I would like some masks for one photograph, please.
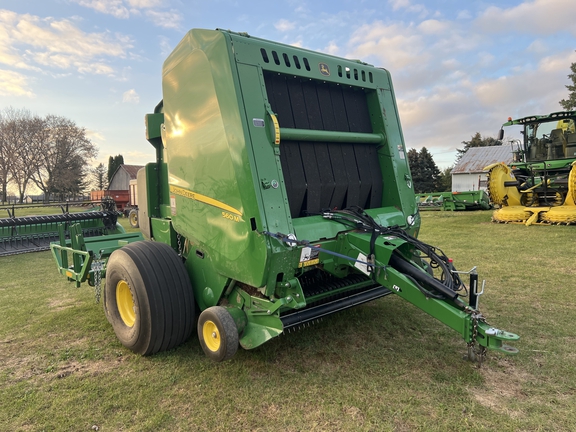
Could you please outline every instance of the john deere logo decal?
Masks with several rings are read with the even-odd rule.
[[[319,63],[319,69],[321,74],[325,76],[330,76],[330,73],[328,65],[324,63]]]

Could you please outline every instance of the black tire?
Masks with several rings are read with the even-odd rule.
[[[136,209],[131,209],[128,215],[130,225],[134,228],[138,228],[139,227],[138,216],[138,210]]]
[[[203,311],[199,317],[197,329],[199,340],[204,353],[211,359],[218,362],[230,359],[237,351],[239,342],[238,329],[236,324],[233,318],[225,308],[220,306],[213,306]]]
[[[180,258],[171,247],[163,243],[148,241],[138,241],[125,246],[113,252],[108,261],[104,294],[104,307],[106,316],[121,343],[133,352],[143,355],[148,355],[174,348],[187,340],[194,330],[195,318],[195,309],[194,296],[188,274]]]

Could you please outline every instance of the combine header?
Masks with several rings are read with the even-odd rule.
[[[475,268],[465,274],[471,279],[467,288],[449,258],[438,249],[417,240],[420,221],[389,71],[363,63],[321,54],[228,31],[191,30],[163,64],[163,99],[146,118],[146,137],[156,150],[156,160],[138,173],[138,223],[147,241],[139,241],[138,236],[114,235],[84,240],[76,234],[51,245],[61,272],[78,284],[86,280],[100,292],[101,276],[106,279],[103,291],[105,313],[121,343],[136,353],[146,355],[173,348],[187,340],[196,326],[202,350],[215,361],[231,358],[239,347],[253,349],[291,328],[392,293],[402,297],[458,332],[468,345],[470,356],[482,355],[487,348],[510,354],[518,351],[504,344],[519,337],[488,325],[478,308],[478,277]]]
[[[514,160],[509,166],[501,163],[488,166],[488,190],[492,203],[501,207],[492,214],[495,222],[533,224],[576,224],[576,152],[576,111],[558,112],[543,116],[532,116],[506,122],[501,130],[499,139],[503,139],[504,127],[521,126],[523,139],[512,141]]]
[[[476,191],[452,192],[445,192],[425,193],[417,194],[418,204],[419,210],[445,210],[454,211],[477,210],[489,210],[491,206],[488,195],[481,189]]]
[[[50,243],[59,239],[59,227],[62,226],[66,237],[69,237],[68,227],[72,224],[78,225],[84,237],[100,236],[111,233],[125,232],[117,222],[118,213],[114,209],[114,202],[102,201],[87,204],[100,206],[100,210],[73,213],[69,213],[69,203],[45,205],[25,205],[0,207],[0,212],[7,211],[8,218],[0,218],[0,256],[11,255],[46,250],[50,249]],[[16,217],[16,211],[32,211],[37,208],[55,207],[59,207],[61,213],[48,215],[28,216]]]

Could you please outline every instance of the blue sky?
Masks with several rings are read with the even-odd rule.
[[[505,119],[562,110],[557,101],[568,96],[566,88],[571,63],[576,62],[576,0],[495,1],[341,0],[238,1],[224,0],[40,0],[19,2],[0,0],[0,108],[23,108],[42,116],[49,114],[65,116],[87,130],[90,138],[99,148],[98,162],[106,163],[110,155],[122,154],[127,164],[144,164],[154,158],[153,150],[144,137],[144,115],[152,111],[161,98],[161,70],[163,61],[188,30],[194,28],[222,28],[349,58],[359,59],[391,71],[407,147],[419,149],[424,146],[432,153],[438,166],[444,168],[454,164],[455,150],[478,131],[484,136],[494,136]]]

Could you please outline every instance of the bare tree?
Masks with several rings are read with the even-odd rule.
[[[45,121],[36,115],[32,116],[28,111],[22,111],[20,116],[17,121],[17,126],[20,130],[20,140],[16,142],[15,151],[15,159],[11,169],[12,183],[17,186],[19,194],[19,201],[23,202],[28,185],[32,179],[35,169],[34,167],[40,162],[40,145],[43,140],[46,133],[45,126]]]
[[[10,107],[0,111],[0,185],[2,192],[1,202],[7,201],[7,188],[9,183],[13,180],[13,176],[18,162],[18,153],[19,147],[24,139],[24,132],[21,126],[21,119],[30,114],[27,111],[19,110]]]
[[[9,121],[10,114],[7,109],[0,111],[0,194],[1,192],[0,201],[3,203],[7,201],[7,188],[10,178],[10,168],[12,164],[13,155],[14,153],[11,147],[12,141],[9,136],[10,120]]]
[[[67,196],[74,196],[81,193],[85,185],[84,181],[86,177],[88,162],[97,155],[97,150],[93,143],[86,137],[86,132],[84,128],[80,128],[72,121],[60,116],[48,115],[45,120],[46,133],[40,145],[40,157],[32,179],[38,188],[43,191],[46,199],[52,194],[56,194],[61,199]]]
[[[80,128],[72,121],[63,117],[51,115],[44,118],[32,114],[27,110],[7,108],[0,112],[0,198],[2,202],[6,201],[8,185],[12,184],[17,187],[21,202],[31,181],[44,193],[45,200],[48,200],[51,194],[57,194],[61,198],[79,195],[85,187],[89,172],[88,163],[97,153],[96,148],[86,136],[85,128]]]

